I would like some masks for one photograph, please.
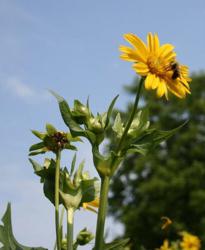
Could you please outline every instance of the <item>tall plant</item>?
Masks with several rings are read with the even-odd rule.
[[[138,105],[143,87],[147,90],[155,90],[159,98],[164,96],[168,100],[169,91],[180,98],[184,98],[190,91],[189,84],[190,80],[187,67],[178,63],[176,59],[176,55],[171,44],[160,45],[158,37],[156,34],[149,33],[147,37],[147,44],[133,34],[127,34],[123,37],[134,47],[119,46],[122,53],[121,58],[125,60],[133,62],[133,67],[136,72],[141,78],[134,102],[133,108],[127,120],[123,121],[119,112],[113,122],[112,115],[113,108],[118,96],[114,98],[105,113],[94,115],[91,111],[88,100],[86,105],[75,99],[72,109],[64,98],[51,91],[51,92],[57,99],[61,115],[65,124],[69,128],[69,132],[58,131],[52,124],[46,124],[46,132],[33,131],[33,134],[39,138],[40,142],[30,147],[30,157],[39,154],[44,154],[49,151],[54,153],[55,159],[50,159],[46,158],[43,164],[38,163],[32,159],[30,159],[36,175],[40,177],[43,184],[44,194],[55,207],[56,243],[57,250],[65,249],[70,250],[77,249],[79,245],[87,244],[94,236],[85,229],[80,232],[75,241],[73,238],[74,215],[76,210],[83,206],[85,207],[92,206],[99,207],[97,215],[97,221],[94,250],[125,249],[130,239],[124,239],[116,241],[110,243],[106,243],[104,237],[104,230],[108,204],[108,194],[111,179],[115,174],[124,158],[131,153],[146,154],[159,144],[177,132],[183,125],[174,129],[167,131],[158,130],[150,125],[148,112],[147,108],[139,109]],[[91,145],[94,165],[99,175],[100,183],[97,178],[91,178],[83,170],[84,163],[82,163],[75,169],[76,154],[74,157],[69,169],[61,167],[61,155],[66,150],[77,150],[76,146],[72,145],[77,141],[81,141],[81,138],[86,138]],[[111,128],[116,139],[116,144],[108,154],[102,154],[99,149],[105,138],[107,130]],[[66,239],[64,239],[62,224],[59,217],[59,207],[61,203],[66,211],[67,225]],[[5,237],[1,235],[7,235],[7,224],[4,219],[5,224],[0,229],[0,240],[4,241]],[[9,209],[5,216],[9,217]],[[8,240],[13,237],[12,233]]]

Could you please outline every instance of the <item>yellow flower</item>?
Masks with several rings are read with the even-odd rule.
[[[180,245],[182,249],[183,250],[199,250],[201,247],[201,245],[200,241],[198,237],[190,234],[186,232],[182,232],[181,234],[182,236],[182,240],[180,244]]]
[[[143,77],[146,77],[145,82],[145,88],[148,90],[152,90],[156,89],[158,98],[164,96],[168,99],[168,91],[172,92],[175,95],[180,98],[184,98],[190,91],[189,83],[191,80],[188,75],[189,75],[189,71],[187,66],[178,64],[176,60],[176,54],[173,50],[174,46],[170,44],[166,44],[160,45],[160,43],[157,34],[148,33],[147,38],[147,46],[140,38],[133,34],[125,34],[124,36],[125,40],[129,42],[133,47],[132,48],[125,46],[120,46],[119,50],[123,53],[120,57],[124,60],[134,62],[133,68],[137,73]]]
[[[171,248],[169,246],[169,241],[168,240],[164,240],[163,244],[160,248],[159,250],[171,250]]]
[[[99,206],[99,198],[96,198],[96,199],[90,202],[84,203],[82,205],[83,208],[91,211],[97,213],[97,211],[92,207],[98,208]]]

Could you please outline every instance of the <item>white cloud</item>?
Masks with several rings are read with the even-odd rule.
[[[8,77],[4,84],[2,83],[1,82],[1,86],[8,92],[16,96],[21,99],[29,101],[36,101],[34,100],[41,101],[46,101],[50,99],[50,95],[49,92],[44,90],[40,91],[36,90],[35,88],[31,86],[27,83],[23,82],[20,78],[16,77]]]
[[[7,80],[7,85],[8,87],[13,93],[22,98],[32,97],[35,96],[36,93],[35,92],[29,85],[27,85],[19,80],[19,79],[12,77]]]

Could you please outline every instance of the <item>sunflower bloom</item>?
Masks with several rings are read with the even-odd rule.
[[[160,43],[157,34],[148,33],[147,38],[147,45],[138,37],[132,33],[124,35],[124,39],[130,43],[133,47],[132,48],[125,46],[120,46],[120,51],[122,52],[121,59],[128,61],[133,62],[133,68],[137,74],[141,75],[142,77],[146,77],[145,82],[145,88],[148,90],[156,90],[157,95],[159,98],[165,95],[166,99],[168,99],[168,91],[172,92],[176,96],[180,98],[184,98],[190,91],[189,82],[192,80],[189,77],[189,70],[187,66],[178,64],[176,60],[176,54],[174,51],[174,46],[170,44],[166,44],[160,45]]]
[[[93,208],[98,208],[99,206],[99,198],[96,198],[96,199],[90,202],[84,203],[82,205],[83,208],[91,211],[97,213],[97,211]]]
[[[182,232],[181,234],[182,236],[182,240],[180,244],[180,245],[182,249],[183,250],[200,250],[201,246],[201,245],[200,241],[198,237],[190,234],[186,232]]]

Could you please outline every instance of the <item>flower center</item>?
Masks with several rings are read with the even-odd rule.
[[[164,62],[163,58],[158,57],[154,54],[152,55],[150,55],[147,60],[147,64],[149,68],[151,73],[156,75],[162,78],[163,77],[165,76],[167,72],[165,60]]]

